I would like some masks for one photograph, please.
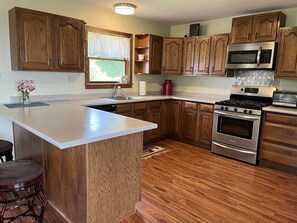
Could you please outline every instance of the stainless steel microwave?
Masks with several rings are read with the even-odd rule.
[[[226,68],[229,69],[274,69],[275,54],[276,48],[276,42],[262,42],[264,43],[241,44],[236,44],[228,45],[227,52]]]

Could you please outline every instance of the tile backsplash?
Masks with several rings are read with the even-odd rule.
[[[234,80],[234,85],[238,85],[255,86],[267,86],[279,88],[279,79],[275,79],[274,76],[274,71],[266,70],[237,70],[235,71]]]

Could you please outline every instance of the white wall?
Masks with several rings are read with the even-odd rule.
[[[233,78],[201,77],[181,77],[169,76],[168,78],[172,80],[175,84],[175,91],[190,92],[208,93],[229,94],[230,87],[233,83]],[[232,17],[227,17],[229,18],[224,18],[213,20],[197,22],[192,23],[200,23],[200,35],[209,35],[223,33],[227,33],[231,32]],[[297,26],[297,8],[292,8],[290,9],[282,9],[278,10],[286,14],[286,26]],[[189,31],[189,27],[190,23],[186,24],[171,26],[171,31],[170,35],[176,37],[184,37]],[[284,80],[280,80],[280,84],[279,88],[288,90],[297,91],[297,80]]]
[[[19,80],[32,79],[36,81],[36,90],[32,92],[32,95],[76,94],[101,93],[111,94],[111,89],[99,90],[86,90],[84,86],[84,80],[85,78],[83,73],[40,72],[26,71],[11,71],[9,36],[8,11],[15,6],[37,10],[67,16],[84,20],[88,25],[103,28],[125,32],[134,34],[149,33],[164,36],[169,36],[170,32],[170,27],[166,25],[141,19],[131,16],[116,15],[113,11],[101,7],[81,2],[83,1],[63,0],[0,0],[0,25],[1,29],[0,34],[0,103],[9,102],[11,96],[16,96],[20,95],[17,90],[16,85]],[[143,77],[138,75],[133,75],[133,80],[134,84],[132,89],[125,89],[126,92],[137,92],[138,86],[138,80],[146,80],[148,89],[152,91],[157,91],[161,90],[163,77],[157,76],[147,76]],[[12,140],[12,135],[11,122],[0,115],[0,139],[5,139]]]

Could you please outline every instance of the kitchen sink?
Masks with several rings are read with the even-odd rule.
[[[109,99],[118,100],[138,100],[145,99],[145,97],[139,96],[118,96],[120,97],[111,98]]]

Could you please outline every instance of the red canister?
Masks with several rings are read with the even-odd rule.
[[[173,85],[171,80],[165,80],[163,86],[163,95],[167,95],[166,96],[174,94],[173,93]]]

